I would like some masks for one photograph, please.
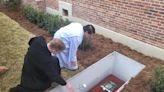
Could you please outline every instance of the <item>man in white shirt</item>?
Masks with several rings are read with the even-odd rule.
[[[80,23],[72,23],[68,25],[59,29],[54,35],[54,39],[55,38],[61,39],[64,43],[66,48],[63,52],[60,52],[57,56],[59,59],[60,63],[60,67],[63,68],[63,67],[68,69],[70,70],[74,70],[78,69],[77,56],[77,51],[80,44],[81,44],[84,37],[86,38],[90,37],[90,35],[95,33],[95,28],[91,25],[82,26]]]

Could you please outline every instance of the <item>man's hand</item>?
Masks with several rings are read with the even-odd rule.
[[[5,72],[9,69],[8,68],[4,66],[0,66],[0,74]]]
[[[75,90],[71,84],[69,82],[68,84],[67,82],[66,87],[68,90],[68,92],[75,92]]]

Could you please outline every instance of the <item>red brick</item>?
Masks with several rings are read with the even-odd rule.
[[[112,28],[116,29],[112,31],[118,32],[131,37],[135,39],[137,39],[149,44],[162,48],[164,48],[164,40],[160,40],[164,38],[164,27],[163,29],[164,23],[164,5],[163,7],[164,1],[162,0],[60,0],[70,3],[72,3],[73,16],[76,17],[80,18],[98,25],[102,26],[106,28]],[[54,9],[58,10],[58,0],[46,0],[47,6],[54,8]],[[25,0],[28,1],[34,1],[32,0]]]

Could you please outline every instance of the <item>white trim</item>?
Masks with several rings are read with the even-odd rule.
[[[59,11],[56,10],[49,7],[46,7],[46,12],[53,15],[59,15]]]
[[[67,10],[68,12],[68,17],[71,17],[72,15],[72,4],[62,1],[59,0],[59,9],[60,15],[63,15],[63,9]]]

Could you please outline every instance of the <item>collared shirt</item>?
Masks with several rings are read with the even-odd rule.
[[[84,32],[83,30],[83,26],[79,23],[72,23],[68,25],[59,29],[54,35],[54,38],[56,38],[60,39],[64,42],[66,49],[62,52],[58,54],[57,53],[57,57],[58,57],[60,62],[60,66],[63,67],[73,70],[78,68],[77,61],[77,55],[76,55],[78,47],[81,43],[83,39]]]

